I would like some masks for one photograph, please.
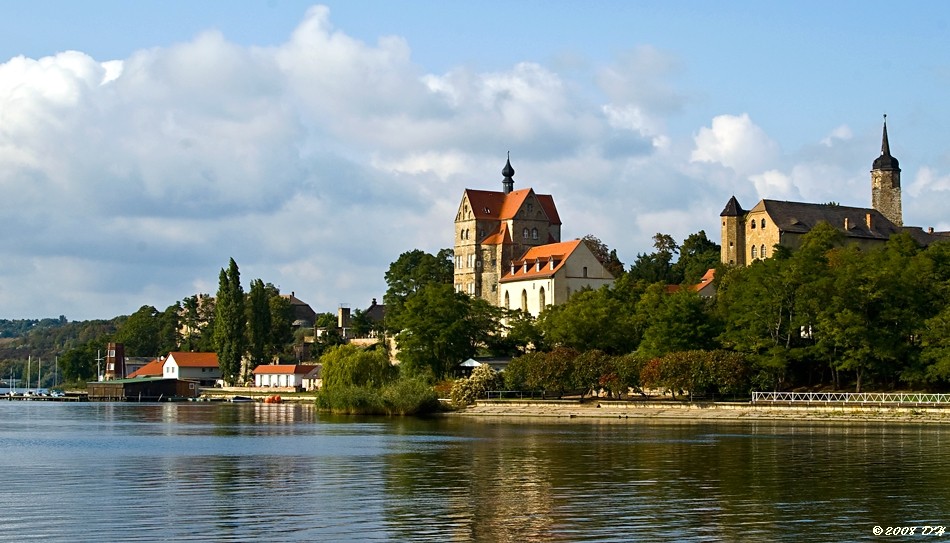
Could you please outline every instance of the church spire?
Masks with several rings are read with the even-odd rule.
[[[881,156],[889,156],[890,154],[889,144],[887,132],[886,118],[886,114],[884,114],[883,134],[882,139]]]
[[[508,153],[508,159],[505,166],[502,171],[502,175],[504,176],[503,183],[504,194],[509,194],[513,189],[513,175],[515,174],[515,170],[513,168],[510,163],[510,150]]]
[[[898,160],[890,154],[889,142],[888,138],[886,120],[886,113],[884,119],[881,150],[880,156],[874,160],[872,167],[873,170],[881,170],[900,171]]]

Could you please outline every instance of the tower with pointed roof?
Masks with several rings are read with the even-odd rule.
[[[899,161],[890,154],[885,114],[884,119],[881,154],[873,163],[871,172],[872,198],[872,208],[877,210],[898,227],[903,226],[901,200],[900,174]]]
[[[745,265],[745,212],[742,208],[734,194],[727,203],[721,214],[721,262],[741,266]]]

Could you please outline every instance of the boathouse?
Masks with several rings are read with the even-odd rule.
[[[88,401],[162,401],[186,398],[193,398],[199,396],[199,386],[197,382],[188,380],[155,377],[151,378],[136,378],[87,383]]]

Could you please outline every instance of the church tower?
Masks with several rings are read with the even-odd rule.
[[[898,227],[903,226],[901,202],[900,171],[898,160],[890,154],[885,115],[884,120],[881,154],[878,158],[874,160],[871,172],[872,198],[872,208],[878,211]]]

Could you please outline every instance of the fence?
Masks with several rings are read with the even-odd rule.
[[[926,406],[950,406],[950,394],[902,393],[842,393],[832,392],[828,393],[818,392],[752,392],[752,403],[815,403],[860,405],[871,404],[903,405]]]

